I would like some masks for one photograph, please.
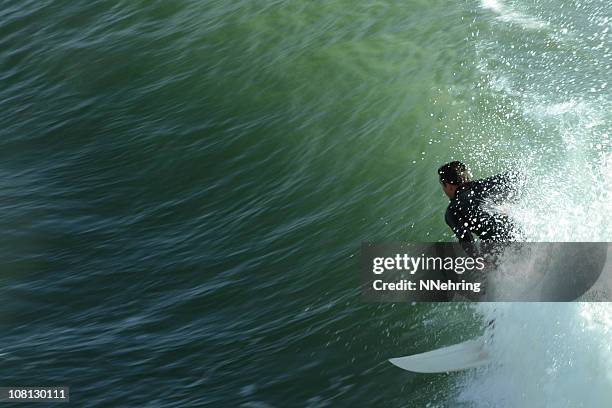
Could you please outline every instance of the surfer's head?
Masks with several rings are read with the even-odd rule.
[[[449,198],[453,198],[458,188],[463,184],[471,180],[467,167],[461,161],[454,161],[441,166],[438,170],[439,180],[445,193]]]

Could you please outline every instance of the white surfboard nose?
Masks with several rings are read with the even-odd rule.
[[[484,348],[484,336],[461,343],[423,353],[408,356],[389,359],[389,362],[400,368],[409,371],[421,373],[439,373],[464,370],[481,366],[490,362],[490,356]]]

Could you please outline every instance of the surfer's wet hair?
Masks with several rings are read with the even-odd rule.
[[[449,163],[445,164],[438,169],[438,174],[440,179],[440,183],[446,184],[459,185],[470,181],[470,176],[467,167],[462,162],[458,161],[454,161]]]

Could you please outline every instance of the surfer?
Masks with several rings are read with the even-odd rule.
[[[467,167],[461,161],[454,161],[441,166],[438,170],[439,180],[443,190],[450,201],[445,214],[445,220],[458,239],[464,251],[471,257],[475,258],[479,256],[484,258],[486,266],[485,270],[464,274],[462,278],[483,283],[483,289],[487,287],[487,274],[496,268],[501,253],[509,241],[515,241],[518,236],[518,229],[507,213],[505,206],[516,199],[520,190],[517,177],[513,174],[508,172],[477,180],[472,180]],[[479,294],[467,297],[472,300],[478,300],[486,297],[486,289]],[[475,243],[474,234],[480,238],[480,246]],[[455,274],[451,274],[449,279],[460,279]]]
[[[454,161],[441,166],[438,170],[439,180],[443,190],[450,201],[445,214],[445,221],[452,230],[468,254],[473,255],[475,250],[473,234],[477,235],[482,242],[504,242],[513,241],[517,235],[517,228],[504,209],[504,205],[518,196],[517,179],[509,172],[499,174],[483,179],[472,181],[467,167],[461,161]]]

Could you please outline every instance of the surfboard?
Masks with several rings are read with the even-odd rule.
[[[423,353],[407,356],[389,359],[390,362],[396,366],[405,370],[420,373],[438,373],[458,371],[474,368],[484,365],[490,362],[490,357],[484,347],[485,343],[485,337],[480,337],[468,341]]]

